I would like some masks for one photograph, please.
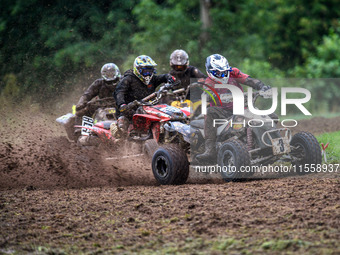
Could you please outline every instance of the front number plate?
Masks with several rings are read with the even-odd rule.
[[[92,127],[94,122],[92,118],[87,116],[83,116],[82,121],[82,126],[91,128]],[[89,129],[83,128],[82,127],[81,134],[86,136],[90,134],[91,131]]]
[[[276,139],[272,139],[273,150],[273,154],[276,155],[285,154],[290,152],[290,146],[288,138],[274,138]]]

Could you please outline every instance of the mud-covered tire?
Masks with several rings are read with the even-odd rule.
[[[313,164],[317,165],[322,163],[321,150],[320,146],[315,136],[308,132],[300,132],[296,134],[295,134],[290,142],[291,146],[298,147],[298,149],[296,149],[292,150],[291,154],[296,157],[300,157],[301,159],[297,161],[293,161],[292,164],[297,167],[296,168],[298,174],[302,175],[307,173],[308,172],[304,171],[305,163],[309,165]]]
[[[187,180],[189,173],[189,163],[186,154],[180,147],[176,145],[171,144],[169,145],[164,145],[158,148],[154,154],[152,158],[152,170],[155,178],[160,184],[165,185],[177,185],[184,184]]]
[[[146,141],[145,141],[144,145],[144,149],[145,153],[147,156],[147,157],[152,158],[153,155],[156,150],[158,149],[159,145],[155,139],[150,139]]]
[[[247,149],[245,145],[241,141],[235,140],[224,142],[218,151],[217,160],[218,166],[222,167],[221,168],[221,174],[223,179],[228,182],[231,181],[239,181],[252,175],[240,171],[242,166],[250,166],[250,157]]]
[[[189,176],[190,163],[189,163],[187,155],[184,150],[183,150],[176,144],[169,144],[168,143],[167,148],[172,147],[172,150],[178,151],[182,151],[178,154],[182,156],[181,161],[183,162],[183,166],[186,166],[182,168],[176,179],[174,183],[176,185],[180,185],[185,184]]]

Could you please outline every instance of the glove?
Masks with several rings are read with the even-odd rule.
[[[137,104],[140,103],[136,100],[132,101],[134,102],[130,102],[130,103],[126,105],[127,104],[122,104],[119,109],[120,112],[122,112],[130,110],[135,107],[139,105]]]
[[[174,76],[168,75],[168,83],[170,84],[174,84],[176,82],[176,78]]]
[[[82,102],[84,103],[77,104],[76,107],[76,111],[78,111],[86,107],[87,103],[88,102]]]
[[[263,91],[263,92],[268,90],[272,88],[271,87],[267,85],[265,85],[259,90]]]
[[[128,109],[126,104],[122,104],[119,108],[119,111],[122,112],[126,111]]]

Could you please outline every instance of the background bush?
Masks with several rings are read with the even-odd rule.
[[[0,92],[2,97],[19,99],[30,95],[40,103],[44,101],[49,102],[73,87],[77,82],[74,78],[83,76],[97,78],[102,64],[115,61],[123,72],[131,67],[135,57],[142,54],[150,55],[158,64],[158,73],[169,72],[169,56],[174,49],[182,48],[189,53],[191,63],[204,71],[205,58],[210,54],[219,53],[227,57],[231,65],[239,68],[244,72],[261,79],[294,77],[311,78],[340,78],[340,31],[340,9],[336,0],[284,0],[241,0],[237,1],[221,0],[132,0],[98,1],[88,0],[70,1],[14,0],[0,0]],[[339,85],[333,81],[309,84],[313,94],[317,94],[320,105],[312,107],[324,111],[338,111]],[[207,10],[210,19],[204,20],[201,15],[202,10]]]

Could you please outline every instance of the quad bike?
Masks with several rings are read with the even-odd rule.
[[[181,184],[186,182],[189,174],[189,163],[186,153],[189,146],[183,147],[181,145],[190,143],[190,127],[188,124],[190,112],[186,107],[180,108],[169,105],[163,102],[169,102],[169,98],[175,103],[182,102],[185,95],[185,89],[179,89],[174,91],[170,90],[171,84],[166,84],[158,91],[153,93],[140,101],[131,102],[127,107],[129,109],[137,109],[133,115],[131,124],[129,125],[127,133],[124,139],[135,142],[141,143],[144,151],[149,157],[152,157],[152,168],[154,176],[160,184]],[[114,135],[119,128],[117,121],[113,121],[111,127],[111,131]]]
[[[119,157],[109,157],[105,159],[117,160],[130,157],[143,156],[147,155],[149,159],[154,156],[154,152],[158,149],[157,155],[153,161],[153,172],[157,181],[162,184],[178,184],[185,183],[189,174],[189,163],[186,154],[181,145],[190,143],[190,127],[188,123],[190,112],[188,109],[188,101],[183,100],[186,92],[184,89],[172,90],[172,84],[166,84],[157,91],[139,101],[134,101],[127,105],[128,112],[134,110],[133,116],[126,133],[122,136],[118,131],[119,127],[114,108],[99,107],[92,117],[84,116],[82,125],[75,125],[76,128],[81,129],[81,137],[77,140],[86,145],[100,145],[104,144],[110,148],[125,148],[127,153]],[[72,123],[73,114],[67,114],[56,120],[67,127]],[[98,100],[88,104],[89,107],[97,107],[96,102],[104,104],[105,100]],[[182,109],[166,104],[170,102],[177,103],[182,102]],[[174,127],[176,133],[171,132]],[[171,172],[167,171],[169,165]],[[187,145],[185,149],[189,149]]]
[[[300,132],[292,136],[290,128],[277,128],[277,122],[271,116],[255,115],[247,108],[243,115],[233,115],[217,127],[216,151],[217,153],[213,160],[220,168],[226,170],[221,172],[222,176],[225,181],[234,181],[250,177],[255,171],[246,171],[248,166],[261,166],[271,164],[279,161],[285,161],[290,162],[295,168],[301,170],[307,164],[321,164],[321,150],[318,141],[311,133],[305,132]],[[190,122],[192,132],[191,147],[191,153],[193,158],[204,151],[204,119],[198,117]],[[253,106],[258,97],[270,98],[272,91],[258,91],[253,94]],[[232,102],[232,94],[224,95],[225,102]],[[245,93],[245,106],[247,107],[248,103],[247,94],[249,93]],[[304,171],[297,171],[303,175]]]
[[[254,171],[246,171],[247,167],[268,165],[277,162],[290,162],[300,175],[306,172],[303,171],[305,164],[321,164],[321,150],[318,141],[311,133],[305,132],[300,132],[292,136],[290,128],[277,128],[277,122],[272,115],[268,116],[258,116],[251,113],[247,107],[248,104],[247,93],[245,93],[245,105],[246,107],[244,115],[233,115],[217,128],[216,150],[217,154],[212,159],[213,164],[218,166],[225,171],[221,171],[222,178],[226,181],[235,181],[251,177]],[[191,155],[191,165],[202,163],[195,160],[197,155],[203,153],[205,148],[204,129],[204,116],[199,114],[200,110],[198,107],[197,110],[191,113],[191,119],[189,123],[181,123],[181,128],[176,128],[176,122],[169,122],[164,125],[165,133],[164,138],[168,136],[171,140],[164,139],[163,143],[174,142],[183,150],[172,149],[171,146],[160,148],[155,152],[152,161],[152,166],[154,174],[156,178],[162,180],[163,184],[180,184],[185,183],[187,176],[186,171],[182,172],[181,167],[175,166],[177,159]],[[271,91],[258,91],[253,94],[253,106],[259,97],[269,98],[271,95]],[[225,102],[232,102],[232,94],[227,94],[223,96]],[[256,122],[262,122],[263,126],[257,126]],[[190,135],[184,131],[190,130]]]
[[[69,140],[75,142],[80,146],[87,145],[97,145],[101,142],[111,140],[112,138],[111,133],[106,129],[109,127],[113,120],[116,120],[116,107],[115,100],[110,97],[106,98],[98,99],[96,98],[87,103],[85,107],[77,112],[78,116],[83,116],[81,120],[75,115],[75,106],[73,106],[73,113],[69,113],[58,118],[56,121],[64,126]],[[89,112],[93,112],[92,116],[85,116]]]

